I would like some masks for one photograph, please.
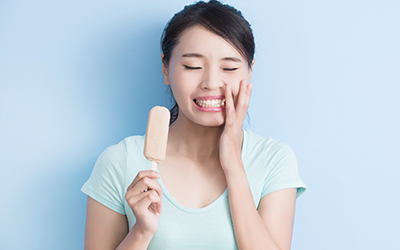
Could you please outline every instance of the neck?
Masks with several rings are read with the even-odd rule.
[[[169,131],[168,146],[168,151],[171,150],[170,152],[174,154],[178,154],[185,157],[195,161],[200,161],[204,162],[210,159],[214,159],[219,157],[219,141],[221,134],[223,130],[223,126],[213,127],[207,127],[192,123],[193,122],[183,119],[177,119],[170,127]]]

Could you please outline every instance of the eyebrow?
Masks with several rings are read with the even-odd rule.
[[[187,54],[183,54],[182,57],[190,57],[203,58],[204,56],[200,54],[194,53],[185,53]]]
[[[181,56],[183,57],[188,57],[203,58],[204,56],[200,54],[196,53],[186,53]],[[241,59],[240,59],[236,57],[225,57],[220,60],[222,61],[226,61],[241,62]]]
[[[220,60],[227,61],[240,62],[242,61],[238,58],[234,57],[225,57]]]

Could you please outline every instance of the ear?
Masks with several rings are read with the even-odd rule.
[[[164,80],[164,82],[166,85],[170,85],[169,79],[168,76],[168,68],[166,64],[165,65],[163,58],[164,60],[164,54],[161,54],[162,68],[162,72]]]
[[[251,80],[253,71],[253,67],[255,63],[255,59],[254,58],[251,64],[251,67],[249,69],[249,80]]]

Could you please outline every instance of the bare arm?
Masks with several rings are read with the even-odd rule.
[[[128,225],[126,216],[118,213],[110,209],[88,196],[87,203],[87,210],[84,249],[87,250],[99,250],[132,249],[147,249],[148,244],[152,238],[147,237],[136,229],[135,225],[128,234]]]
[[[128,249],[143,250],[147,248],[158,226],[158,221],[161,210],[161,186],[153,179],[159,178],[159,174],[153,171],[141,171],[136,177],[129,187],[125,197],[137,220],[136,223],[129,232],[126,216],[116,212],[103,205],[90,197],[87,200],[87,209],[84,250],[121,250]]]
[[[105,250],[116,249],[118,246],[126,236],[128,232],[128,226],[126,216],[118,213],[110,209],[88,196],[87,201],[86,227],[85,230],[85,250],[93,250],[91,249]]]
[[[295,207],[296,193],[296,189],[285,189],[271,193],[262,198],[258,211],[255,206],[248,182],[245,174],[231,178],[228,182],[230,208],[236,240],[239,249],[288,250],[290,249],[292,235]]]
[[[250,188],[243,165],[241,157],[241,147],[243,135],[241,130],[243,122],[249,103],[252,88],[252,84],[246,85],[246,81],[242,81],[240,87],[235,107],[231,89],[229,85],[225,88],[226,106],[226,114],[225,127],[220,139],[219,149],[221,166],[224,171],[228,187],[230,208],[233,226],[237,244],[240,250],[254,249],[271,250],[286,250],[290,249],[292,234],[296,195],[296,189],[288,189],[275,192],[263,197],[258,210],[255,206]]]
[[[263,197],[259,206],[258,211],[265,225],[271,236],[279,247],[281,249],[290,249],[291,245],[293,228],[295,213],[296,200],[297,188],[291,188],[289,189],[285,189],[274,192]]]

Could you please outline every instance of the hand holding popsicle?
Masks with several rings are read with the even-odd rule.
[[[150,240],[158,228],[158,222],[162,208],[162,190],[160,184],[155,180],[161,177],[159,173],[155,172],[157,163],[163,161],[165,158],[170,116],[169,110],[164,107],[156,106],[150,110],[149,115],[145,142],[144,153],[145,157],[152,162],[152,170],[154,171],[148,170],[140,171],[130,185],[127,190],[125,197],[136,218],[136,222],[133,229],[146,235],[150,235]]]
[[[152,161],[152,170],[156,171],[156,164],[164,160],[165,158],[169,127],[170,113],[168,109],[164,107],[159,106],[155,106],[150,110],[148,119],[144,150],[144,156],[150,161]]]
[[[126,193],[125,198],[134,215],[135,215],[136,221],[134,227],[144,234],[153,236],[152,235],[157,231],[159,218],[162,210],[162,190],[160,184],[155,180],[161,177],[160,174],[153,171],[148,170],[146,171],[140,171],[129,186]]]

